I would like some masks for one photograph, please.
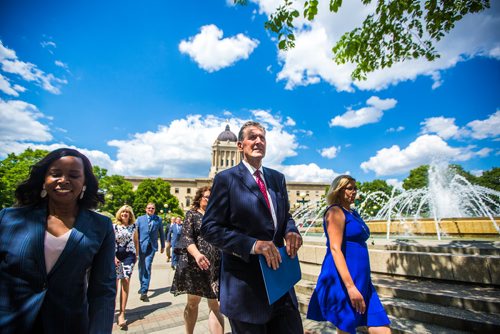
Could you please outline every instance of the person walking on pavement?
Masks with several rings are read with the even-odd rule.
[[[194,198],[192,207],[186,214],[179,246],[188,250],[180,255],[178,265],[175,274],[170,292],[176,296],[187,293],[187,302],[184,312],[185,329],[186,334],[193,334],[198,317],[198,309],[202,297],[207,298],[207,302],[210,310],[209,314],[208,323],[209,330],[213,334],[220,334],[224,333],[224,318],[220,312],[218,303],[219,287],[220,259],[221,259],[220,250],[210,244],[200,236],[200,229],[203,215],[207,206],[210,195],[210,186],[203,186],[197,190]]]
[[[169,232],[167,238],[167,242],[169,242],[171,246],[172,258],[172,260],[171,265],[174,270],[177,268],[179,257],[179,252],[181,251],[179,248],[179,241],[181,236],[182,230],[182,218],[180,217],[176,217],[175,222],[175,223],[170,226]]]
[[[174,224],[175,224],[175,221],[176,217],[171,217],[171,218],[170,222],[167,222],[165,226],[166,245],[166,252],[167,262],[170,262],[171,260],[171,255],[172,251],[171,250],[171,246],[169,236],[170,227]]]
[[[201,235],[205,240],[223,251],[220,278],[220,303],[221,312],[228,317],[233,333],[248,333],[252,334],[271,333],[304,334],[295,292],[293,288],[277,301],[270,305],[268,301],[258,255],[264,256],[268,266],[277,269],[282,259],[278,248],[285,245],[288,256],[295,257],[302,243],[302,239],[291,215],[284,174],[261,165],[266,152],[266,132],[260,123],[249,121],[241,127],[238,137],[238,149],[243,155],[243,160],[240,164],[216,174],[207,208],[202,220]]]
[[[147,295],[151,278],[152,264],[155,254],[158,249],[158,236],[160,237],[161,253],[163,253],[165,249],[165,236],[163,231],[161,218],[155,214],[155,203],[148,203],[146,207],[146,214],[137,218],[137,226],[139,241],[139,277],[141,285],[139,291],[141,300],[146,302],[148,299]]]
[[[117,319],[118,326],[125,330],[127,323],[125,313],[129,292],[130,281],[137,258],[138,241],[137,226],[135,223],[135,218],[132,207],[128,205],[123,205],[117,212],[115,216],[115,221],[113,225],[114,229],[116,242],[115,247],[116,251],[115,260],[117,280],[117,299],[119,296],[119,308],[120,312]]]

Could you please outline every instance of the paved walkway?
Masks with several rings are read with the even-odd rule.
[[[126,313],[128,328],[125,330],[120,329],[115,323],[113,327],[113,333],[184,333],[184,326],[183,313],[186,302],[186,295],[181,295],[176,297],[170,293],[170,287],[174,276],[174,272],[170,265],[170,262],[166,263],[166,255],[157,252],[153,262],[152,277],[150,287],[150,291],[148,292],[149,302],[144,302],[140,300],[140,296],[137,292],[139,289],[138,268],[136,265],[131,279],[130,290]],[[208,307],[205,299],[202,299],[199,309],[198,321],[195,328],[195,333],[208,333]],[[226,324],[227,332],[230,332],[229,324]]]
[[[153,262],[152,277],[150,286],[150,290],[148,294],[149,302],[144,302],[139,299],[140,295],[137,292],[139,288],[138,270],[137,265],[134,269],[133,275],[131,279],[130,290],[126,313],[128,328],[124,330],[120,329],[116,324],[116,317],[113,329],[113,334],[126,333],[139,333],[144,334],[154,333],[158,334],[163,333],[181,334],[185,333],[184,326],[183,313],[186,302],[186,295],[181,295],[176,297],[170,293],[170,288],[174,274],[169,262],[167,264],[165,255],[157,252]],[[195,327],[194,334],[208,334],[208,307],[205,299],[202,299],[199,308],[198,322]],[[334,333],[333,328],[303,318],[304,328],[312,330],[316,333]],[[228,320],[225,318],[225,332],[230,333],[231,331]]]

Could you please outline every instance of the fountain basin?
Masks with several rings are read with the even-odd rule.
[[[489,217],[464,217],[460,218],[444,218],[438,223],[442,234],[449,237],[464,238],[474,237],[485,238],[498,238],[499,236],[492,221]],[[435,220],[419,218],[418,220],[408,220],[404,221],[396,220],[390,222],[390,236],[407,236],[411,235],[434,236],[437,234]],[[387,235],[387,221],[383,220],[372,220],[367,222],[372,236]],[[499,221],[500,217],[494,217],[495,221]]]

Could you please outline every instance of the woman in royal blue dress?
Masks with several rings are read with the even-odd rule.
[[[114,227],[116,242],[116,251],[115,260],[117,280],[117,298],[119,294],[120,296],[119,302],[120,310],[117,320],[118,325],[123,329],[126,327],[127,323],[125,316],[125,311],[129,293],[130,279],[132,275],[133,268],[137,260],[138,238],[137,228],[135,222],[135,216],[132,208],[128,205],[124,205],[116,212]]]
[[[356,180],[348,175],[339,175],[332,183],[327,195],[328,206],[325,212],[323,224],[327,239],[326,245],[327,249],[315,290],[310,300],[307,318],[318,321],[329,321],[337,327],[337,333],[356,333],[356,327],[367,326],[369,334],[387,334],[391,333],[389,326],[390,322],[371,281],[368,250],[366,242],[370,234],[368,227],[356,211],[350,208],[357,195]]]

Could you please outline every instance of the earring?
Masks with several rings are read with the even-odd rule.
[[[83,199],[86,188],[86,185],[84,185],[82,189],[82,191],[79,197],[81,199]]]
[[[44,184],[40,193],[40,197],[43,198],[45,198],[47,196],[47,192],[45,188],[45,186]]]

